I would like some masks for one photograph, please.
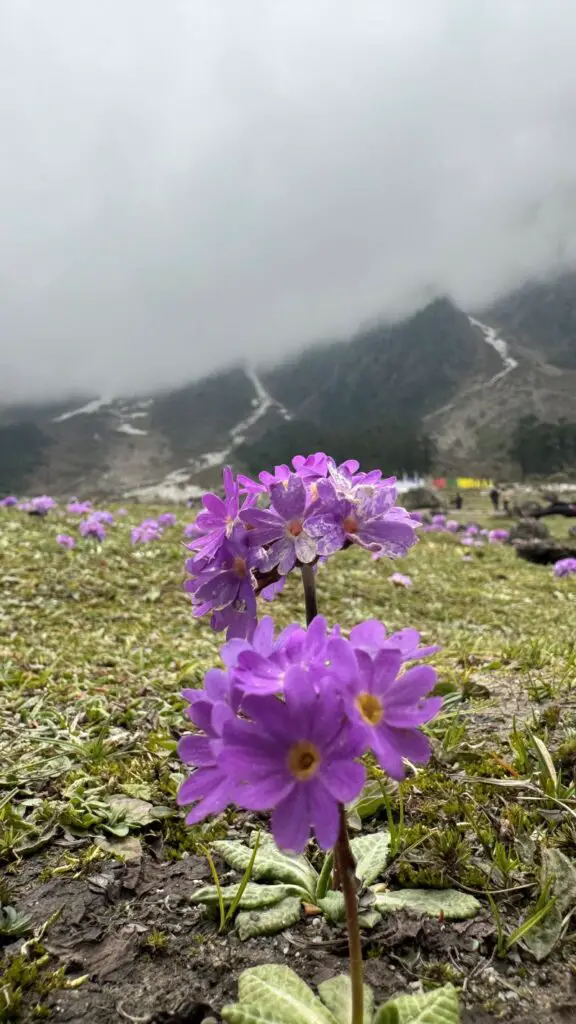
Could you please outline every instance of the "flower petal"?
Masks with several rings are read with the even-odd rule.
[[[290,793],[276,806],[271,819],[271,826],[275,841],[279,848],[300,854],[304,849],[308,840],[310,829],[310,816],[306,783],[295,784]]]

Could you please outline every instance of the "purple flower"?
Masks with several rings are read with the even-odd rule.
[[[106,536],[106,529],[103,523],[92,515],[87,519],[81,522],[79,526],[79,531],[82,537],[92,537],[100,542],[104,540]]]
[[[76,546],[76,542],[75,538],[69,535],[65,534],[57,534],[56,538],[56,542],[63,547],[69,549],[74,549]]]
[[[199,535],[198,531],[194,522],[186,524],[183,531],[183,534],[186,539],[190,539]]]
[[[568,558],[562,559],[556,562],[554,566],[554,576],[559,577],[568,576],[572,574],[576,574],[576,558]]]
[[[195,533],[191,532],[192,540],[191,547],[196,548],[205,558],[212,558],[216,556],[220,548],[231,535],[237,523],[240,506],[240,495],[238,482],[234,478],[231,468],[226,466],[223,472],[224,488],[224,499],[212,493],[208,493],[203,496],[202,501],[204,508],[198,515],[194,523]],[[255,499],[251,498],[247,500],[250,503]]]
[[[158,518],[158,522],[160,526],[165,527],[171,527],[176,525],[177,519],[176,514],[168,512],[161,514]]]
[[[140,543],[149,543],[162,537],[162,529],[157,521],[149,518],[143,521],[140,525],[133,528],[131,532],[131,543],[134,545]]]
[[[447,531],[453,533],[457,533],[460,528],[460,524],[455,520],[448,520],[445,525]]]
[[[429,646],[419,647],[420,635],[418,631],[410,628],[406,628],[388,636],[384,624],[378,620],[365,620],[350,631],[349,638],[350,643],[354,649],[366,652],[373,658],[382,650],[388,649],[399,650],[404,662],[422,659],[436,653],[441,649],[437,646]]]
[[[109,511],[105,510],[96,510],[90,514],[92,520],[104,523],[111,525],[114,523],[114,518],[113,514]]]
[[[117,512],[117,515],[123,517],[127,515],[128,514],[128,510],[124,508],[120,508]]]
[[[227,628],[229,637],[250,635],[256,625],[256,602],[253,570],[260,556],[259,550],[252,546],[249,534],[242,526],[237,526],[229,538],[221,543],[217,558],[207,563],[201,555],[191,559],[186,564],[187,570],[195,575],[184,583],[184,589],[192,595],[195,616],[199,617],[209,612],[213,612],[211,625],[217,632]]]
[[[194,824],[211,814],[218,814],[236,800],[238,785],[233,775],[218,765],[218,759],[222,749],[222,731],[225,723],[233,717],[230,701],[233,694],[229,674],[213,669],[205,678],[205,689],[200,691],[185,690],[183,696],[190,701],[188,717],[202,732],[185,736],[179,741],[178,754],[184,763],[195,766],[196,770],[181,785],[177,795],[177,803],[181,806],[196,804],[186,817],[186,824]]]
[[[432,525],[435,529],[440,530],[445,530],[447,521],[445,514],[436,514],[432,516]]]
[[[480,533],[480,527],[474,524],[469,524],[465,529],[466,535],[471,536],[475,536]]]
[[[305,485],[300,477],[291,475],[286,483],[275,484],[270,487],[271,508],[267,509],[248,508],[239,513],[241,522],[251,527],[252,543],[259,547],[267,546],[266,556],[260,559],[260,566],[267,570],[277,566],[281,575],[287,575],[299,560],[302,563],[310,563],[315,559],[317,552],[316,543],[307,531],[306,515],[307,495]]]
[[[33,498],[27,505],[26,510],[32,515],[43,517],[47,515],[50,510],[56,507],[56,502],[52,497],[45,495],[44,495]]]
[[[224,745],[218,763],[232,777],[239,781],[237,801],[246,809],[258,811],[274,808],[270,824],[278,847],[300,853],[305,847],[312,829],[321,847],[327,849],[335,844],[339,829],[339,804],[351,801],[360,793],[365,780],[365,769],[357,760],[364,748],[360,730],[353,728],[345,716],[342,696],[333,686],[316,687],[306,671],[296,667],[287,672],[284,688],[284,701],[272,697],[245,697],[242,710],[249,720],[234,719],[226,721],[223,732]]]
[[[419,511],[415,511],[411,512],[411,518],[417,523],[422,523],[423,521],[423,513]]]
[[[295,473],[300,476],[303,480],[311,482],[326,477],[328,470],[329,460],[325,453],[321,452],[317,452],[306,457],[299,455],[293,456],[292,463]]]
[[[18,504],[18,499],[14,496],[5,496],[0,502],[0,507],[10,507],[14,506]]]
[[[503,543],[507,542],[509,538],[509,531],[505,529],[495,529],[488,532],[488,538],[490,542]]]
[[[368,550],[376,557],[387,556],[391,558],[403,556],[416,541],[416,523],[404,509],[394,506],[396,495],[394,486],[381,486],[373,493],[364,494],[359,486],[360,498],[358,503],[339,497],[333,483],[328,480],[318,483],[318,510],[307,520],[307,531],[317,540],[317,550],[320,555],[327,556],[342,548],[347,541],[355,543]]]
[[[426,698],[436,684],[436,672],[429,666],[416,666],[398,676],[403,658],[400,650],[386,649],[380,651],[373,660],[366,652],[357,651],[358,673],[346,690],[348,715],[364,732],[365,745],[370,747],[382,767],[392,778],[403,779],[405,774],[403,758],[419,763],[426,762],[431,754],[428,739],[417,729],[438,714],[442,704],[442,698]]]
[[[88,501],[81,502],[76,499],[72,499],[67,507],[67,512],[72,515],[85,515],[91,513],[92,509],[92,503]]]
[[[408,576],[398,572],[394,572],[389,578],[390,582],[397,586],[408,588],[412,588],[412,579]]]

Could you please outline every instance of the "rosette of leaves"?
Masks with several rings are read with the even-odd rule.
[[[222,1008],[222,1017],[229,1024],[348,1024],[351,1019],[351,986],[348,976],[339,976],[322,983],[318,988],[318,996],[288,966],[264,965],[244,971],[239,980],[239,1002]],[[454,987],[449,985],[422,994],[397,996],[375,1009],[372,989],[364,985],[364,1024],[460,1024],[459,998]]]
[[[333,862],[331,853],[327,854],[319,874],[304,855],[295,856],[279,851],[270,835],[260,832],[259,847],[254,858],[254,846],[257,833],[253,833],[249,842],[221,840],[211,843],[211,849],[234,870],[245,875],[250,867],[249,878],[228,886],[205,886],[192,896],[192,902],[211,908],[235,906],[239,912],[236,919],[236,929],[241,940],[265,934],[273,934],[293,925],[299,920],[303,903],[317,907],[328,920],[339,923],[345,921],[344,894],[331,888]],[[362,928],[372,928],[386,914],[401,909],[417,914],[452,920],[461,920],[474,917],[480,908],[480,902],[471,895],[452,889],[434,890],[411,889],[382,892],[383,887],[374,884],[385,868],[390,854],[390,834],[386,829],[379,832],[360,835],[351,840],[351,848],[356,861],[356,874],[359,884],[359,921]]]
[[[296,923],[300,917],[302,904],[316,905],[329,919],[336,921],[344,920],[344,905],[342,893],[331,890],[332,870],[332,855],[328,853],[319,874],[304,855],[295,856],[279,851],[270,835],[260,833],[260,844],[252,863],[249,880],[242,891],[237,904],[239,911],[236,921],[237,933],[242,940],[258,935],[275,933]],[[374,896],[367,887],[376,880],[386,865],[389,856],[390,838],[387,830],[357,837],[350,842],[356,862],[356,874],[361,886],[360,899],[360,920],[364,927],[373,926],[380,916],[372,907]],[[212,851],[239,873],[246,872],[252,860],[255,837],[254,833],[249,845],[239,841],[216,841],[211,844]],[[236,901],[242,882],[225,887],[207,886],[192,895],[192,902],[216,908],[221,900],[229,906]]]

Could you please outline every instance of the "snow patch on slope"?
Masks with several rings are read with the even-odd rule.
[[[60,415],[54,418],[52,422],[57,423],[63,422],[78,415],[85,414],[89,415],[98,411],[102,408],[110,404],[111,400],[108,398],[102,398],[93,400],[83,406]]]
[[[510,356],[507,342],[498,336],[496,329],[489,326],[470,316],[468,318],[471,325],[480,329],[484,337],[485,342],[494,348],[500,357],[503,363],[503,369],[496,374],[487,382],[485,386],[490,386],[507,375],[518,366],[518,362]]]
[[[132,436],[146,436],[148,432],[144,430],[135,427],[128,423],[122,423],[116,428],[116,432],[121,433]]]
[[[179,501],[201,497],[206,491],[189,481],[193,476],[203,471],[223,466],[233,451],[245,441],[247,432],[272,409],[275,409],[284,420],[288,421],[292,418],[288,410],[268,393],[256,372],[247,368],[246,375],[254,386],[255,396],[251,401],[253,412],[247,417],[235,425],[229,432],[230,442],[223,449],[205,453],[189,461],[189,467],[170,472],[162,482],[126,492],[126,497],[136,497],[142,500],[154,500]],[[146,433],[132,429],[128,432]]]

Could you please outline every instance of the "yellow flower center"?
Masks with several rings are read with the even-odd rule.
[[[358,709],[363,719],[372,726],[378,726],[382,720],[384,713],[384,708],[382,703],[378,697],[368,692],[365,692],[358,695],[355,702]]]
[[[357,519],[353,515],[349,515],[344,518],[342,525],[346,533],[357,533],[359,526]]]
[[[318,750],[315,745],[308,741],[299,741],[289,750],[287,762],[289,771],[298,781],[307,781],[315,775],[321,763],[321,758]]]
[[[287,529],[289,534],[294,537],[298,537],[303,531],[303,526],[301,520],[296,519],[291,521],[288,525]]]

